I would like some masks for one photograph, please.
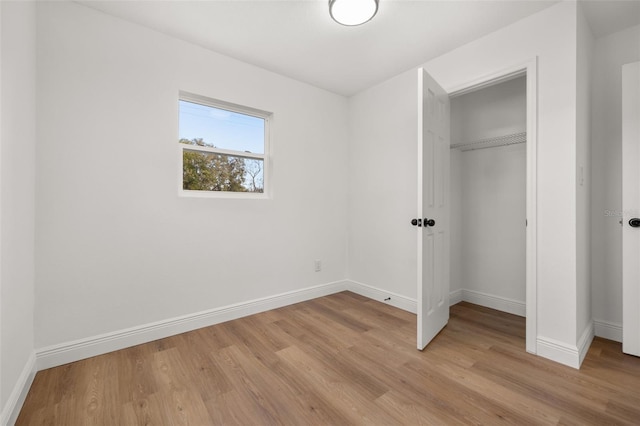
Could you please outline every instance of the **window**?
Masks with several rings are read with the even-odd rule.
[[[265,198],[268,174],[268,142],[270,113],[181,92],[179,100],[179,144],[182,167],[181,182],[181,194],[197,196],[227,196]]]

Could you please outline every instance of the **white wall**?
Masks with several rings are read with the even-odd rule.
[[[574,363],[576,354],[576,140],[576,3],[563,2],[452,51],[427,63],[426,68],[445,88],[451,90],[477,78],[537,57],[538,63],[538,246],[537,260],[538,344],[545,344],[545,356],[569,357]],[[416,298],[416,232],[407,223],[416,213],[416,119],[417,87],[415,70],[411,70],[355,96],[350,101],[352,147],[350,154],[350,205],[358,207],[349,211],[350,277],[412,298]],[[393,183],[380,187],[381,176],[389,176]],[[373,237],[382,229],[394,238]],[[382,167],[388,162],[396,167],[390,169]],[[392,267],[397,274],[389,274]]]
[[[451,192],[452,206],[457,204],[458,210],[452,210],[451,245],[451,276],[456,278],[457,283],[451,285],[452,290],[459,288],[465,290],[469,295],[490,305],[514,313],[523,314],[525,304],[526,238],[525,234],[526,204],[526,144],[515,145],[468,151],[452,150],[451,167]],[[526,131],[526,77],[515,79],[451,99],[451,123],[452,143],[465,143],[493,137],[505,136]]]
[[[457,149],[452,149],[450,152],[450,183],[449,187],[450,213],[450,288],[451,298],[450,303],[454,304],[461,300],[462,295],[461,291],[465,288],[463,268],[461,266],[463,263],[463,228],[462,223],[463,219],[468,217],[468,212],[464,210],[464,205],[462,197],[462,176],[463,172],[462,168],[462,157],[463,153]],[[454,103],[455,99],[452,99],[451,106],[451,134],[455,133],[453,129],[459,127],[454,124],[456,118]]]
[[[341,280],[346,275],[347,143],[347,102],[344,98],[188,44],[73,3],[40,3],[38,10],[38,112],[36,250],[36,348],[43,348],[157,321]],[[181,90],[273,112],[272,159],[273,198],[268,200],[178,198],[177,97]],[[322,260],[322,272],[314,272],[314,259]]]
[[[452,125],[451,130],[451,144],[471,142],[481,139],[498,137],[526,131],[526,77],[521,77],[460,96],[452,97],[451,104]]]
[[[596,40],[594,48],[592,86],[592,103],[591,122],[592,144],[591,171],[592,189],[590,229],[593,243],[591,253],[592,307],[597,335],[621,341],[622,309],[622,249],[621,228],[619,223],[622,206],[622,199],[621,104],[621,65],[640,60],[640,26],[635,26]]]
[[[586,345],[590,343],[594,333],[592,318],[591,301],[591,286],[590,267],[591,245],[590,212],[591,184],[590,174],[591,154],[591,133],[590,129],[591,99],[591,79],[592,59],[594,40],[591,30],[582,10],[582,4],[579,3],[577,19],[577,126],[577,153],[576,160],[577,184],[576,188],[577,200],[576,210],[577,214],[576,226],[577,268],[577,292],[576,296],[577,318],[577,327],[576,332],[579,340],[577,345]]]
[[[36,21],[34,2],[0,2],[1,77],[0,84],[0,152],[0,366],[0,425],[11,422],[14,407],[19,406],[25,395],[21,393],[33,378],[34,360],[34,220],[35,140],[36,134],[35,123]]]
[[[416,230],[409,221],[417,215],[417,99],[417,72],[412,70],[350,98],[349,123],[350,127],[348,199],[349,227],[349,279],[415,300],[417,276],[416,251],[417,247]]]

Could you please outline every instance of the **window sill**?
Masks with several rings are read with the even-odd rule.
[[[269,199],[268,194],[264,193],[256,193],[221,191],[206,191],[186,190],[180,189],[178,195],[185,198],[200,198],[223,199],[245,199],[249,200],[264,199]]]

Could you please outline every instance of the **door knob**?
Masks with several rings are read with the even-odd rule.
[[[423,222],[425,226],[428,226],[433,227],[435,224],[435,220],[431,219],[429,219],[425,218]]]
[[[414,226],[422,227],[422,219],[417,219],[415,218],[411,220],[411,224]]]
[[[632,227],[640,227],[640,218],[633,218],[629,220],[629,225]]]

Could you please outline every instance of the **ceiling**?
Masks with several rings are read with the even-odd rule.
[[[84,5],[198,45],[240,60],[345,96],[352,95],[455,48],[553,5],[558,1],[535,0],[497,0],[381,0],[378,14],[367,24],[355,27],[344,27],[330,20],[327,0],[260,0],[156,1],[142,0],[110,1],[79,0]],[[603,35],[615,28],[640,23],[640,1],[588,1],[584,11],[590,21],[596,20],[599,24],[591,25],[597,35]]]
[[[590,25],[592,32],[596,38],[602,37],[613,33],[625,28],[640,24],[640,0],[602,0],[598,1],[590,0],[583,1],[585,15]]]

